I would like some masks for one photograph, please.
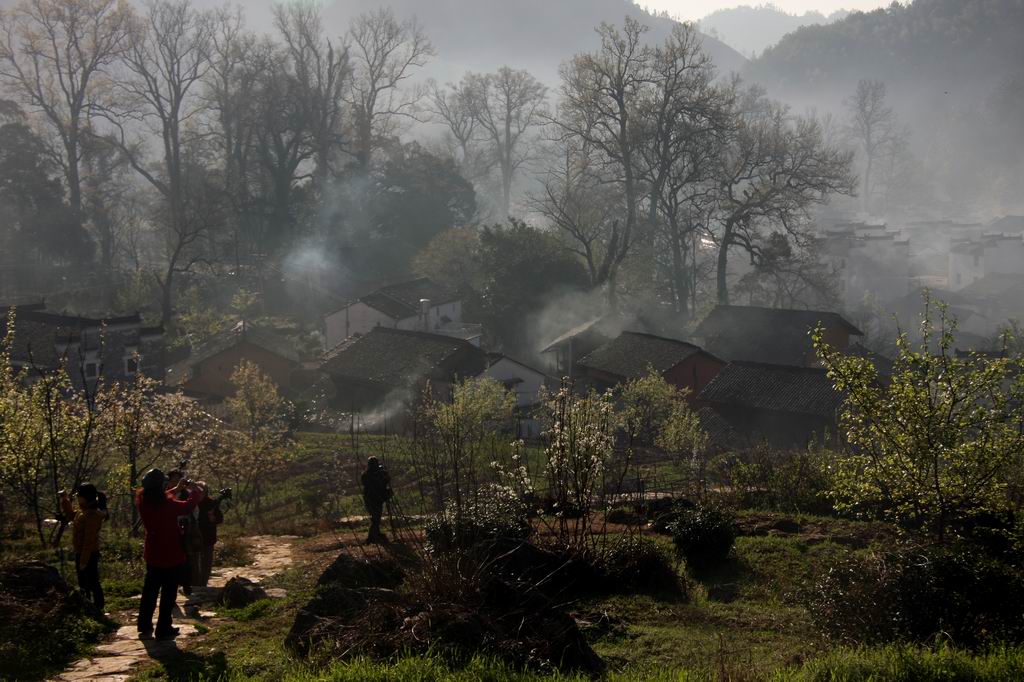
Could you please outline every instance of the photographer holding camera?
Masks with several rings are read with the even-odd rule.
[[[104,606],[104,595],[98,571],[99,555],[99,539],[101,527],[108,516],[106,496],[90,483],[82,483],[75,490],[78,511],[74,509],[67,493],[62,490],[59,495],[62,515],[67,522],[71,523],[73,528],[72,541],[78,585],[83,595],[91,599],[96,608],[102,613]]]
[[[138,617],[138,631],[141,638],[149,638],[153,633],[152,619],[159,595],[159,612],[155,633],[158,639],[169,639],[178,635],[178,630],[170,626],[176,599],[176,592],[188,562],[183,546],[179,517],[188,515],[198,504],[200,492],[181,477],[173,488],[167,487],[167,477],[157,468],[146,473],[142,480],[142,487],[136,492],[136,503],[145,528],[144,557],[146,564],[146,573]]]
[[[231,498],[231,488],[222,489],[216,499],[210,497],[208,487],[203,481],[199,485],[205,496],[198,508],[198,527],[202,535],[203,545],[201,549],[200,566],[197,583],[203,587],[207,586],[211,575],[214,555],[214,551],[217,540],[217,526],[224,522],[224,517],[221,507],[221,501]]]
[[[193,584],[197,584],[200,571],[200,563],[203,544],[195,508],[177,518],[180,532],[180,540],[186,560],[182,568],[182,575],[180,579],[183,594],[191,597]],[[197,505],[203,500],[203,490],[197,486],[194,481],[186,477],[185,471],[189,460],[183,460],[177,469],[170,470],[167,475],[167,491],[178,490],[176,494],[178,500],[184,500],[191,493]]]

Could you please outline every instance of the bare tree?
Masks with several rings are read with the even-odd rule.
[[[864,156],[864,166],[862,190],[863,210],[870,213],[874,189],[874,167],[888,156],[895,153],[904,138],[904,133],[898,128],[896,113],[886,102],[887,90],[884,82],[873,80],[860,80],[853,96],[847,99],[845,104],[849,114],[847,133],[858,145]]]
[[[313,3],[291,3],[274,6],[275,25],[283,41],[300,95],[299,101],[302,115],[306,122],[315,165],[314,176],[320,185],[334,173],[334,156],[343,146],[344,91],[348,88],[351,75],[347,45],[336,45],[325,37],[319,8]]]
[[[189,272],[202,257],[196,248],[209,226],[208,218],[187,206],[188,197],[201,194],[188,186],[194,180],[185,174],[189,164],[187,148],[191,143],[189,127],[198,128],[198,118],[206,106],[198,94],[198,86],[209,70],[214,23],[212,15],[193,8],[189,0],[156,0],[148,5],[146,14],[135,25],[129,50],[125,56],[126,78],[121,80],[114,100],[105,108],[106,118],[114,128],[113,138],[126,155],[133,168],[154,187],[166,203],[162,222],[166,227],[167,262],[163,274],[156,277],[161,290],[162,322],[169,323],[173,314],[173,293],[177,276]],[[146,163],[144,142],[129,137],[135,124],[141,124],[155,134],[162,144],[162,158],[156,167]]]
[[[694,287],[692,280],[695,266],[694,249],[698,233],[706,223],[714,161],[720,152],[729,124],[730,90],[714,86],[714,71],[710,59],[702,50],[699,33],[689,24],[677,24],[665,42],[655,48],[652,57],[651,80],[638,111],[642,132],[638,147],[639,173],[647,185],[647,221],[654,244],[653,261],[662,263],[668,273],[669,287],[678,312],[686,315]]]
[[[40,114],[55,143],[51,151],[64,173],[69,203],[81,222],[83,208],[81,170],[84,136],[89,125],[89,111],[99,88],[108,87],[104,82],[108,70],[127,49],[132,12],[126,0],[24,0],[13,9],[0,13],[0,78],[29,110]]]
[[[231,206],[230,228],[236,269],[240,263],[242,252],[253,249],[253,234],[257,201],[250,177],[256,164],[253,159],[253,148],[258,117],[255,113],[260,78],[269,64],[273,47],[269,39],[262,39],[245,30],[241,8],[224,8],[217,12],[214,31],[211,36],[211,65],[206,77],[204,96],[211,111],[210,138],[217,145],[222,160],[225,195]]]
[[[620,227],[619,216],[623,200],[618,184],[603,176],[603,169],[586,143],[571,137],[561,141],[557,164],[550,164],[541,179],[541,190],[530,196],[531,208],[541,215],[562,234],[568,249],[579,256],[586,265],[591,285],[597,287],[604,283],[609,244],[616,240]]]
[[[302,102],[304,87],[295,76],[292,63],[285,51],[274,48],[260,75],[256,99],[251,103],[257,116],[254,132],[256,157],[265,175],[266,187],[263,191],[269,204],[266,229],[262,241],[268,247],[277,246],[284,240],[294,223],[295,192],[298,185],[312,178],[316,154],[315,138],[311,120],[307,116],[307,106]]]
[[[463,177],[475,183],[481,179],[490,171],[492,160],[481,149],[481,136],[478,121],[474,114],[471,97],[471,77],[468,73],[458,84],[450,83],[442,87],[435,81],[428,82],[427,106],[432,119],[446,127],[446,144],[448,153],[456,160]]]
[[[511,201],[511,192],[515,174],[531,157],[533,146],[528,134],[535,128],[541,125],[548,117],[546,109],[547,89],[528,72],[504,66],[492,74],[467,76],[468,91],[471,114],[486,137],[494,164],[500,171],[501,192],[500,219],[508,218]]]
[[[353,79],[349,94],[354,120],[354,138],[352,152],[360,169],[365,172],[370,168],[373,154],[380,141],[394,134],[396,125],[401,118],[412,116],[422,91],[410,91],[402,87],[417,69],[423,66],[434,53],[431,43],[416,20],[399,21],[390,8],[382,8],[357,16],[349,30],[350,53],[353,69]]]
[[[621,187],[624,204],[624,218],[612,224],[601,262],[596,272],[595,284],[607,286],[609,300],[614,301],[618,270],[633,246],[643,184],[637,173],[637,143],[639,132],[633,115],[643,89],[651,80],[651,50],[641,43],[646,27],[628,17],[622,31],[608,24],[602,24],[598,29],[602,47],[595,53],[578,55],[562,67],[561,101],[556,122],[565,137],[577,139],[603,158],[598,161],[607,167],[606,174]]]
[[[853,154],[826,143],[822,124],[814,118],[791,118],[785,106],[767,99],[754,87],[737,99],[734,127],[728,144],[717,163],[716,177],[715,218],[719,228],[713,233],[718,245],[717,282],[718,303],[729,303],[728,280],[728,258],[730,249],[740,247],[755,265],[763,254],[766,234],[772,231],[785,232],[799,248],[808,242],[807,222],[809,208],[826,201],[830,194],[851,194],[857,184],[852,169]]]

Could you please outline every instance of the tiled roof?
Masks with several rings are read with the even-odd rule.
[[[988,301],[992,299],[1020,300],[1024,295],[1024,275],[1010,274],[987,274],[963,288],[958,293],[961,300],[981,300]]]
[[[687,342],[636,332],[624,332],[615,339],[591,352],[579,361],[578,365],[628,379],[645,376],[650,368],[660,373],[666,372],[694,354],[701,352],[701,348]]]
[[[846,351],[847,355],[865,358],[871,361],[880,376],[891,376],[893,369],[893,361],[886,357],[869,349],[860,343],[853,343]]]
[[[87,337],[94,346],[98,341],[98,332],[103,327],[114,327],[122,325],[136,326],[142,324],[139,314],[102,319],[84,317],[46,311],[41,303],[15,306],[15,325],[12,355],[15,361],[30,362],[42,369],[54,369],[60,364],[62,355],[69,344],[81,343],[84,333],[89,333]],[[0,306],[0,332],[6,332],[8,315],[12,306]]]
[[[382,327],[377,327],[366,335],[348,340],[326,354],[320,368],[332,376],[359,380],[390,386],[406,386],[425,377],[462,371],[467,376],[478,374],[486,365],[485,353],[466,341],[449,336]]]
[[[852,335],[863,335],[860,330],[838,313],[826,311],[768,308],[764,307],[731,305],[717,305],[700,324],[696,333],[700,336],[704,336],[735,332],[738,329],[765,332],[773,332],[781,327],[798,328],[803,332],[812,329],[820,322],[828,326],[842,327]]]
[[[725,449],[735,446],[740,440],[739,435],[726,419],[713,409],[709,407],[702,407],[698,413],[700,427],[707,435],[713,448]]]
[[[439,305],[459,300],[459,296],[427,278],[421,278],[383,287],[359,299],[363,303],[383,313],[389,317],[396,320],[417,316],[420,312],[420,300],[425,299],[430,300],[432,306]]]
[[[631,320],[616,314],[608,314],[588,320],[569,329],[545,345],[541,352],[546,353],[554,350],[570,340],[585,334],[592,334],[611,338],[632,324]]]
[[[299,362],[300,358],[294,347],[289,341],[272,330],[245,323],[240,323],[233,328],[217,334],[198,345],[187,358],[179,364],[186,366],[194,366],[231,348],[237,344],[245,341],[253,344],[293,362]]]
[[[842,403],[842,399],[823,369],[819,369],[745,362],[733,362],[726,366],[700,393],[699,400],[712,406],[723,405],[769,411],[793,413],[823,417],[831,419]]]
[[[695,331],[695,335],[702,338],[707,349],[718,356],[728,360],[798,365],[805,365],[807,357],[814,353],[809,334],[820,322],[827,327],[840,328],[853,335],[860,336],[862,332],[839,314],[833,312],[767,308],[750,306],[719,305],[704,319]]]

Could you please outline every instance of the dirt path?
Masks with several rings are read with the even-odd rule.
[[[225,583],[232,577],[241,576],[258,583],[281,572],[293,563],[293,536],[255,536],[244,539],[250,545],[255,561],[250,566],[217,568],[213,571],[208,588],[193,588],[193,595],[186,600],[179,592],[174,616],[175,626],[181,630],[177,639],[165,641],[139,640],[134,622],[137,611],[130,614],[131,624],[121,626],[111,638],[97,648],[92,657],[79,660],[54,680],[61,682],[99,681],[118,682],[128,680],[136,666],[150,660],[174,656],[187,641],[198,633],[196,624],[215,615],[213,608]],[[284,597],[283,590],[266,589],[270,597]]]

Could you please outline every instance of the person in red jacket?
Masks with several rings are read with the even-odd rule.
[[[198,502],[198,492],[181,479],[175,488],[166,491],[166,477],[162,471],[154,469],[145,474],[142,480],[142,488],[136,493],[136,503],[145,529],[144,556],[146,571],[137,625],[140,638],[148,638],[154,634],[152,620],[159,595],[159,610],[155,634],[158,639],[171,639],[179,633],[171,624],[172,613],[176,600],[176,595],[186,558],[182,545],[178,517],[189,514]],[[188,491],[184,499],[177,499],[179,494]]]

